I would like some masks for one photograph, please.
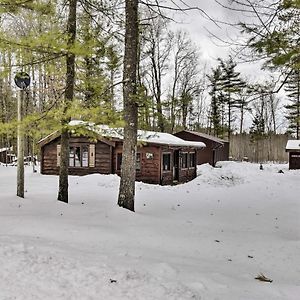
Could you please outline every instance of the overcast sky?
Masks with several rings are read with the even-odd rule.
[[[181,22],[174,25],[188,31],[192,39],[199,48],[201,56],[201,60],[208,63],[208,71],[214,66],[218,64],[217,58],[227,59],[230,53],[229,45],[226,46],[219,41],[209,36],[208,30],[221,39],[230,41],[232,38],[235,42],[239,39],[245,39],[245,37],[240,34],[239,30],[233,28],[233,27],[222,25],[219,27],[207,18],[203,17],[199,11],[190,11],[181,15],[176,15],[175,19]],[[184,0],[191,6],[197,6],[204,10],[212,19],[214,19],[229,23],[232,22],[236,22],[240,19],[244,21],[246,17],[241,13],[237,13],[221,7],[213,0]],[[257,82],[258,81],[262,83],[266,80],[270,80],[272,74],[266,71],[260,70],[262,62],[258,63],[255,63],[238,63],[237,70],[241,73],[242,77],[246,78],[253,82]],[[284,92],[282,89],[278,96],[284,101]],[[224,2],[225,4],[227,0],[219,0]]]
[[[198,11],[189,11],[184,14],[178,15],[174,18],[180,22],[175,25],[179,28],[183,28],[189,32],[192,39],[199,48],[202,60],[209,62],[209,65],[214,66],[217,62],[217,58],[220,57],[227,60],[229,53],[229,45],[227,45],[210,36],[210,32],[215,35],[220,39],[228,41],[232,40],[243,39],[243,37],[238,30],[226,25],[219,25],[219,27],[212,21],[205,17]],[[214,19],[229,23],[235,21],[242,16],[241,13],[238,14],[222,7],[213,0],[185,0],[191,6],[197,6],[204,10],[212,19]],[[247,64],[243,63],[238,65],[238,69],[241,73],[250,78],[257,78],[258,74],[261,78],[268,77],[268,73],[260,71],[260,64]],[[223,0],[224,4],[227,1]]]

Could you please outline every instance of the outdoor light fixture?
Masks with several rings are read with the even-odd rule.
[[[25,89],[30,85],[30,76],[25,72],[21,71],[16,74],[14,79],[15,83],[19,88],[24,90]]]

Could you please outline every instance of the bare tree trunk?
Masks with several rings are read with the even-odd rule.
[[[137,77],[138,38],[138,0],[126,0],[126,5],[125,10],[126,16],[124,65],[123,78],[124,82],[123,89],[124,113],[125,122],[124,133],[123,152],[119,193],[118,200],[118,205],[129,210],[134,211],[135,182],[136,170],[135,166],[136,158],[137,132],[137,121],[138,109],[136,101],[137,87],[136,89]]]
[[[19,197],[24,198],[24,135],[23,131],[21,127],[22,115],[22,111],[24,96],[24,90],[20,90],[18,94],[17,112],[18,116],[17,140],[17,156],[18,154],[17,161],[17,196]]]
[[[68,124],[70,120],[68,116],[67,116],[62,119],[61,123],[62,127],[61,134],[61,153],[60,162],[59,183],[58,200],[63,202],[68,203],[68,176],[69,154],[69,139]],[[66,87],[65,91],[64,112],[64,116],[65,116],[72,101],[74,96],[75,70],[75,54],[70,51],[69,52],[66,57],[66,64],[67,68],[66,75]],[[67,27],[68,40],[68,44],[69,50],[75,42],[76,34],[76,16],[77,0],[69,0],[69,11]]]
[[[58,200],[63,202],[68,203],[68,176],[69,156],[69,132],[67,127],[63,127],[61,131],[61,143],[60,162],[59,183],[59,185]]]

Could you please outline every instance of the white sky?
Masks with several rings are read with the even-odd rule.
[[[236,42],[239,39],[243,39],[242,35],[240,34],[238,30],[232,27],[224,25],[219,25],[219,27],[210,20],[202,15],[199,11],[189,11],[182,15],[174,17],[181,23],[176,24],[177,28],[182,28],[188,31],[192,39],[199,48],[200,50],[201,58],[205,61],[207,61],[209,65],[214,66],[217,62],[217,58],[228,59],[230,45],[227,45],[210,36],[210,32],[222,40],[230,41],[232,40]],[[186,0],[186,3],[192,6],[197,6],[204,10],[212,19],[215,19],[220,21],[229,23],[240,18],[240,13],[238,16],[233,12],[223,8],[213,0],[204,1],[196,0]],[[244,75],[251,79],[257,79],[258,71],[261,78],[268,77],[267,73],[260,71],[260,64],[249,64],[243,63],[238,65],[238,70]]]
[[[222,40],[230,42],[231,41],[236,42],[246,38],[239,31],[239,30],[231,26],[221,25],[219,27],[212,21],[205,17],[199,12],[199,11],[193,10],[195,11],[189,11],[184,14],[177,14],[174,18],[179,22],[173,26],[175,27],[182,28],[189,32],[190,35],[195,44],[199,47],[199,51],[203,64],[207,64],[207,71],[209,72],[211,68],[218,64],[217,58],[228,59],[230,52],[230,44],[227,45],[210,36],[210,32]],[[202,9],[213,19],[227,23],[238,22],[238,20],[246,21],[247,16],[242,13],[237,13],[233,11],[223,8],[213,0],[202,1],[200,0],[185,0],[185,3],[192,7],[198,6]],[[253,83],[276,80],[278,75],[260,69],[263,62],[256,62],[246,63],[241,61],[233,56],[234,60],[238,63],[237,69],[241,74],[242,77]],[[286,125],[286,118],[280,118],[278,132],[285,131]],[[283,88],[278,95],[281,99],[281,107],[286,103],[285,94]],[[220,2],[228,5],[227,0],[220,0]],[[252,122],[250,118],[246,123],[250,123],[246,127]],[[272,74],[275,79],[271,78]]]

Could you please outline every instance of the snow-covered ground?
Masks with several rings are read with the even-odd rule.
[[[16,168],[0,166],[0,300],[61,300],[117,300],[150,299],[167,300],[171,299],[270,300],[299,300],[300,294],[300,171],[289,171],[287,165],[264,165],[264,170],[259,170],[259,164],[223,162],[220,168],[212,168],[208,165],[201,165],[198,170],[199,176],[191,182],[176,186],[160,186],[136,183],[136,212],[132,213],[116,206],[119,178],[114,175],[93,175],[82,177],[70,177],[70,203],[66,204],[56,201],[58,177],[54,176],[45,176],[32,172],[31,167],[26,167],[26,199],[18,199],[15,195]],[[259,281],[254,278],[261,273],[274,281],[272,283]],[[278,173],[281,168],[284,173]]]

